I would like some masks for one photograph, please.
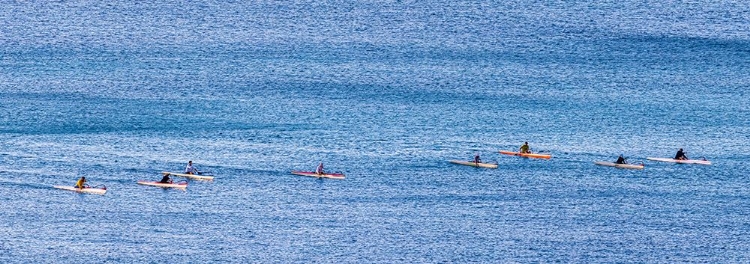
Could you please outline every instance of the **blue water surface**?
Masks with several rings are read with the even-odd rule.
[[[378,263],[629,262],[643,263],[744,262],[750,261],[750,178],[747,174],[750,133],[750,4],[729,1],[697,3],[636,1],[585,3],[533,1],[430,1],[115,2],[83,1],[4,3],[0,15],[0,263],[75,262],[153,263],[268,262]],[[190,181],[186,191],[136,185],[137,180],[158,180],[162,171],[181,171],[189,160],[217,177],[213,182]],[[92,185],[107,185],[107,195],[85,195],[51,188],[55,185],[73,185],[79,176],[86,176]],[[711,159],[711,166],[648,162],[645,157],[671,157],[682,147],[690,157]],[[323,161],[327,170],[345,172],[346,180],[319,179],[290,175],[291,170],[312,170]],[[498,150],[515,150],[526,140],[536,152],[552,153],[550,161],[499,155]],[[620,154],[645,165],[645,170],[624,170],[593,165],[594,160],[613,161]],[[499,169],[481,169],[450,164],[451,159],[471,159],[476,152]]]

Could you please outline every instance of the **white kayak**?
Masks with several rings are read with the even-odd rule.
[[[138,181],[137,183],[141,185],[153,186],[167,188],[179,188],[183,189],[187,187],[188,183],[187,182],[171,183],[162,183],[158,181]]]
[[[595,161],[594,163],[597,165],[613,167],[617,168],[630,169],[644,169],[645,165],[643,164],[619,164],[611,162],[601,161]]]
[[[210,175],[201,175],[189,174],[170,172],[165,172],[167,171],[161,173],[164,175],[169,175],[174,176],[183,177],[196,180],[204,180],[209,181],[214,179],[214,176]]]
[[[454,164],[456,164],[470,166],[476,167],[487,168],[491,168],[495,169],[498,168],[498,164],[492,163],[483,163],[481,162],[477,163],[473,161],[468,161],[452,160],[447,161]]]
[[[99,188],[89,187],[85,187],[81,189],[71,186],[53,186],[53,188],[65,190],[78,192],[79,193],[83,193],[98,194],[103,195],[106,193],[107,189],[106,187]]]
[[[345,175],[342,173],[325,173],[319,174],[315,172],[305,171],[291,171],[292,174],[302,176],[315,177],[320,178],[341,179],[345,179]]]
[[[685,160],[681,160],[670,158],[661,158],[647,157],[647,160],[676,163],[685,164],[694,164],[707,165],[711,165],[710,161],[704,159],[700,160],[690,160],[692,159]]]

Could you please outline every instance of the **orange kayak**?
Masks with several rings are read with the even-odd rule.
[[[531,158],[538,158],[545,159],[549,159],[551,158],[551,154],[540,154],[528,153],[524,153],[508,151],[499,151],[500,154],[516,156]]]

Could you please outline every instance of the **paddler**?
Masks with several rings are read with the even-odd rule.
[[[316,169],[316,174],[320,175],[324,174],[324,170],[323,167],[324,167],[322,162],[320,162]]]
[[[627,164],[625,160],[625,159],[621,153],[620,155],[615,163],[618,164]]]
[[[86,181],[85,177],[82,176],[77,182],[75,186],[75,187],[79,189],[83,189],[85,187]]]
[[[474,163],[476,164],[481,163],[481,161],[479,153],[475,153],[474,159]]]
[[[189,161],[189,162],[185,169],[185,174],[189,174],[191,175],[196,174],[200,174],[200,173],[193,165],[192,161]]]
[[[524,145],[523,145],[519,148],[519,152],[522,153],[531,153],[530,148],[527,141],[526,143],[525,141]]]
[[[674,159],[677,160],[688,160],[688,158],[685,154],[682,148],[680,148],[677,152]]]
[[[172,183],[171,177],[170,179],[168,172],[167,174],[166,172],[160,182],[161,183]]]

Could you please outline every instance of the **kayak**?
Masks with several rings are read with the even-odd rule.
[[[645,165],[643,164],[619,164],[610,162],[602,161],[596,161],[594,162],[597,166],[598,165],[613,167],[627,169],[644,169]]]
[[[171,183],[162,183],[158,181],[138,181],[137,183],[141,185],[153,186],[167,188],[186,188],[188,184],[187,182]]]
[[[524,157],[529,158],[534,158],[549,159],[551,158],[551,154],[540,154],[528,153],[524,153],[508,151],[499,151],[500,154],[516,156]]]
[[[345,179],[345,175],[341,173],[329,173],[317,174],[316,172],[298,171],[292,171],[291,173],[295,175],[296,175],[321,178],[340,179]]]
[[[455,164],[471,166],[485,168],[498,168],[498,164],[492,163],[476,163],[473,161],[469,161],[451,160],[447,161],[454,164]]]
[[[707,160],[703,159],[704,160],[690,160],[692,159],[685,160],[681,160],[670,158],[661,158],[647,157],[647,160],[676,163],[685,164],[694,164],[707,165],[711,165],[711,162]]]
[[[211,175],[203,175],[187,174],[171,172],[162,172],[163,175],[169,175],[174,176],[183,177],[196,180],[203,180],[210,181],[214,179],[215,178]]]
[[[81,189],[75,187],[69,186],[53,186],[54,188],[59,189],[78,192],[79,193],[83,193],[98,194],[103,195],[106,193],[107,189],[106,187],[99,188],[89,187],[85,187]]]

